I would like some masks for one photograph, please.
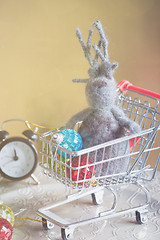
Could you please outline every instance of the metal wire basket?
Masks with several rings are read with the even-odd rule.
[[[117,139],[89,148],[74,152],[65,149],[59,145],[55,145],[52,140],[52,137],[55,131],[50,131],[43,134],[43,137],[40,138],[42,145],[40,153],[42,157],[40,165],[44,168],[44,173],[56,179],[69,187],[70,189],[77,190],[74,194],[67,196],[65,200],[58,203],[49,205],[38,210],[38,214],[43,218],[43,227],[51,229],[55,224],[61,227],[62,239],[70,239],[73,234],[75,228],[80,225],[111,217],[131,211],[135,211],[136,215],[136,219],[138,223],[144,223],[147,219],[148,208],[150,201],[150,195],[147,189],[142,185],[141,180],[150,181],[154,178],[160,158],[160,147],[158,139],[160,134],[160,121],[159,104],[160,94],[136,87],[131,84],[127,81],[122,81],[118,84],[119,94],[118,104],[129,118],[137,122],[141,127],[142,131],[138,134],[129,134],[122,138]],[[73,222],[71,223],[58,216],[50,210],[74,200],[85,196],[91,194],[93,202],[96,205],[103,202],[104,187],[108,189],[113,193],[113,206],[108,210],[101,212],[96,216],[83,221]],[[130,184],[128,183],[134,184],[144,192],[147,201],[142,205],[120,211],[116,211],[117,201],[117,195],[114,186],[125,184]],[[75,128],[77,131],[81,123],[77,123]],[[73,160],[76,160],[76,165],[72,164]]]

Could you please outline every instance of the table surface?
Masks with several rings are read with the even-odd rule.
[[[160,172],[157,172],[155,179],[150,182],[143,182],[144,186],[149,190],[151,197],[151,203],[149,208],[148,219],[146,223],[141,225],[136,222],[134,212],[127,213],[117,217],[112,218],[112,217],[105,220],[99,220],[93,223],[89,223],[83,226],[77,227],[74,231],[73,240],[84,240],[99,239],[104,240],[108,239],[113,240],[119,239],[124,240],[128,239],[133,240],[160,240]],[[37,215],[36,211],[40,208],[62,200],[68,194],[69,188],[60,183],[55,180],[44,175],[42,170],[39,166],[35,172],[35,176],[39,179],[40,184],[36,185],[31,178],[17,182],[12,182],[1,177],[0,178],[0,203],[11,207],[15,214],[21,209],[25,209],[16,217],[31,218],[41,220],[40,216]],[[60,216],[68,220],[73,219],[77,221],[80,221],[86,218],[90,218],[98,213],[103,211],[110,207],[113,202],[113,197],[109,191],[105,190],[104,199],[103,203],[97,206],[93,205],[90,194],[86,197],[61,206],[57,211]],[[12,240],[61,240],[61,231],[60,227],[56,226],[51,230],[46,230],[42,227],[42,223],[29,220],[27,220],[23,225],[18,227],[14,227]],[[118,206],[119,210],[136,206],[145,202],[144,196],[140,189],[133,184],[129,184],[121,187],[117,185],[116,189],[118,197]],[[17,226],[22,223],[22,220],[15,219],[15,226]]]

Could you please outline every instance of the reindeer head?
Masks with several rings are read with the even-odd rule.
[[[110,63],[108,53],[108,42],[107,40],[101,24],[100,21],[96,21],[93,25],[97,29],[100,36],[100,40],[97,46],[95,44],[92,46],[95,52],[95,56],[92,60],[91,53],[91,39],[93,34],[93,30],[91,28],[89,31],[88,39],[86,45],[84,42],[80,31],[78,28],[76,31],[77,36],[84,52],[85,56],[88,61],[90,65],[90,69],[88,70],[89,78],[90,79],[74,79],[73,82],[83,82],[87,83],[86,88],[86,94],[89,105],[93,108],[99,109],[102,108],[110,107],[114,103],[116,96],[116,83],[113,77],[114,70],[118,67],[118,63]],[[102,46],[103,50],[102,52],[101,48]]]

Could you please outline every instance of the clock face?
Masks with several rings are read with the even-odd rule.
[[[4,177],[15,180],[20,180],[30,176],[35,169],[38,161],[37,153],[35,147],[27,140],[23,138],[17,137],[12,138],[8,139],[2,143],[0,147],[0,171]]]

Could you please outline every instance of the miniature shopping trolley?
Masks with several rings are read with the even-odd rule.
[[[159,143],[160,129],[160,119],[159,104],[160,94],[136,87],[127,81],[121,81],[118,85],[119,96],[117,104],[121,107],[127,116],[138,123],[141,127],[142,131],[139,133],[130,135],[129,133],[125,137],[116,139],[99,145],[78,151],[73,152],[65,149],[61,146],[56,144],[52,141],[56,130],[53,130],[43,133],[43,137],[40,138],[42,145],[40,152],[42,157],[40,165],[44,168],[44,173],[60,182],[64,184],[71,190],[71,194],[67,195],[65,199],[48,206],[43,207],[37,211],[38,215],[42,217],[43,223],[43,227],[50,230],[55,224],[61,228],[61,235],[63,240],[67,240],[71,238],[75,229],[79,226],[117,216],[130,212],[135,212],[136,220],[139,224],[147,222],[148,208],[151,200],[149,192],[143,184],[144,181],[151,181],[155,176],[160,158],[160,147]],[[91,194],[94,206],[103,203],[104,193],[104,189],[108,189],[112,194],[113,198],[113,203],[110,209],[99,211],[97,206],[96,216],[83,220],[76,220],[70,221],[59,216],[54,210],[58,207],[63,207],[63,205]],[[129,208],[121,210],[117,210],[118,196],[116,192],[117,187],[126,184],[134,184],[144,195],[145,203]],[[118,150],[123,143],[126,143],[126,147],[123,152]],[[71,163],[73,158],[78,159],[78,163],[75,167]],[[117,146],[117,154],[111,155],[115,145]],[[81,165],[81,161],[85,155],[86,160],[85,164]],[[106,160],[104,154],[106,150],[110,153]],[[88,179],[87,173],[88,169],[93,169]],[[79,177],[82,170],[84,174],[83,178]],[[105,165],[106,172],[102,174],[102,170]],[[75,127],[78,128],[81,123],[77,123]],[[71,177],[75,172],[77,178]],[[119,168],[116,167],[118,162]],[[101,158],[97,159],[99,155]],[[129,151],[127,150],[129,146]],[[124,161],[125,167],[123,165]]]

